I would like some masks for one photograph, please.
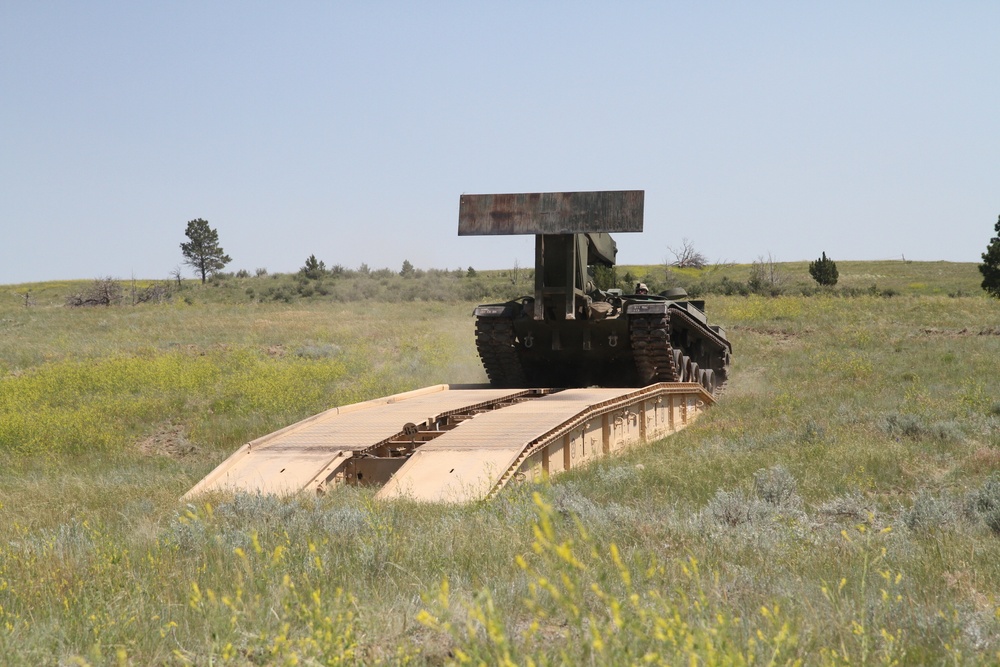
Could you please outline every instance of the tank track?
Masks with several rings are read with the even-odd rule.
[[[669,317],[660,315],[638,315],[631,318],[630,335],[634,358],[641,382],[647,383],[680,381],[680,375],[677,361],[674,357],[673,350],[669,342]]]
[[[512,320],[504,317],[477,317],[476,326],[476,347],[490,381],[495,386],[505,388],[527,387],[527,379],[519,357]]]
[[[630,336],[636,367],[641,381],[645,383],[690,381],[699,383],[710,393],[716,396],[720,396],[724,388],[728,369],[725,367],[717,369],[702,369],[679,349],[675,349],[670,342],[670,322],[672,317],[686,320],[694,327],[698,327],[693,320],[680,311],[672,310],[665,314],[645,315],[633,315],[630,321]]]

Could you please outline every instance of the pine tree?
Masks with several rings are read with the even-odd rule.
[[[207,221],[199,218],[188,222],[185,235],[189,238],[189,242],[180,244],[185,263],[194,268],[201,278],[202,284],[206,282],[207,276],[221,270],[227,264],[232,261],[219,245],[218,232],[210,227]]]
[[[325,263],[317,259],[313,253],[305,261],[304,266],[300,270],[301,274],[308,279],[313,280],[318,280],[324,276],[326,272]]]
[[[983,263],[979,265],[979,271],[985,276],[981,285],[983,289],[992,296],[1000,299],[1000,215],[994,228],[996,235],[991,240],[986,250],[982,255]]]
[[[834,285],[838,282],[839,274],[835,262],[827,257],[823,251],[821,258],[809,263],[809,272],[819,285]]]

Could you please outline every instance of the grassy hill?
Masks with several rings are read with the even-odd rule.
[[[484,381],[473,343],[472,305],[530,292],[531,272],[344,273],[309,282],[295,276],[226,276],[205,285],[174,285],[153,302],[105,307],[65,308],[66,297],[89,289],[90,281],[9,286],[0,289],[0,570],[0,652],[8,664],[440,664],[445,663],[676,664],[696,658],[702,664],[990,664],[1000,661],[1000,304],[983,297],[974,263],[838,262],[842,281],[832,290],[815,290],[804,264],[778,264],[778,297],[733,292],[755,268],[737,265],[668,273],[664,267],[619,267],[617,276],[702,292],[712,320],[727,327],[735,349],[733,374],[722,401],[685,432],[541,485],[516,487],[492,502],[466,507],[375,503],[369,490],[347,489],[322,498],[215,497],[188,507],[176,499],[241,443],[326,408],[434,383]],[[132,284],[124,284],[122,304],[132,304]]]

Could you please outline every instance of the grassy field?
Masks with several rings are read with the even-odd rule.
[[[207,286],[187,285],[162,304],[66,309],[64,299],[85,283],[48,283],[0,288],[0,651],[4,664],[721,664],[997,664],[1000,650],[1000,302],[982,297],[974,264],[869,262],[838,262],[842,281],[836,290],[811,290],[805,264],[781,264],[784,296],[707,296],[710,319],[726,326],[736,350],[732,378],[721,402],[695,425],[675,436],[540,485],[521,485],[491,502],[462,507],[375,502],[369,489],[345,489],[321,498],[212,497],[187,506],[177,499],[241,443],[326,408],[434,383],[484,381],[473,344],[472,305],[531,290],[505,272],[442,272],[407,281],[394,275],[341,277],[320,285],[271,276],[223,279]],[[694,286],[746,280],[749,266],[728,266],[667,276],[664,267],[619,267],[619,275]]]

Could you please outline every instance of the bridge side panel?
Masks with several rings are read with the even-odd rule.
[[[690,383],[685,385],[674,385],[659,395],[638,397],[632,404],[603,414],[586,421],[570,431],[543,444],[523,460],[511,479],[517,482],[536,482],[559,473],[591,462],[601,457],[615,454],[632,446],[666,437],[688,426],[705,410],[711,399],[697,384]]]

